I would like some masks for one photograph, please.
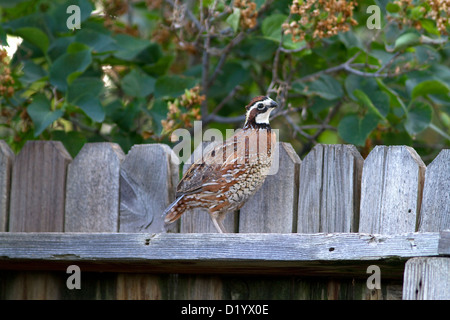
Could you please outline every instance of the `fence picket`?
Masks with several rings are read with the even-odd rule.
[[[166,207],[174,197],[175,187],[178,180],[178,166],[174,162],[176,156],[171,149],[167,145],[159,144],[150,144],[146,145],[134,145],[122,163],[120,178],[120,213],[119,232],[162,232],[164,229],[164,220],[162,215]]]
[[[64,207],[67,166],[72,159],[60,141],[28,141],[14,160],[12,172],[9,225],[9,232],[62,232],[64,227]],[[36,272],[12,272],[6,280],[8,287],[13,288],[6,294],[5,299],[59,299],[63,291],[64,279],[62,274],[57,274],[46,271]]]
[[[425,165],[414,149],[406,146],[376,146],[364,161],[362,176],[361,191],[360,220],[359,232],[390,234],[416,231],[416,221],[420,208],[425,170]]]
[[[407,261],[405,266],[403,286],[403,300],[450,300],[450,258],[446,257],[417,257]]]
[[[298,215],[298,233],[334,232],[357,232],[359,213],[360,186],[363,158],[353,145],[317,145],[303,160],[300,176]]]
[[[12,166],[14,159],[14,154],[5,141],[0,140],[0,232],[7,231],[8,217],[9,208],[10,190],[10,186]]]
[[[239,233],[288,233],[295,232],[297,219],[298,183],[301,160],[293,148],[289,143],[280,142],[276,149],[279,154],[278,171],[272,175],[268,175],[263,185],[244,205],[240,210],[239,219]],[[277,157],[277,153],[273,156]]]
[[[450,229],[450,149],[443,149],[438,155],[428,166],[426,170],[422,204],[421,208],[419,230],[421,232],[432,232],[441,231],[446,229]]]
[[[112,143],[89,143],[84,145],[79,153],[68,167],[68,171],[65,212],[65,232],[118,232],[119,210],[119,186],[120,166],[121,162],[125,156],[119,145]]]
[[[9,227],[9,231],[34,232],[48,232],[63,231],[64,223],[64,211],[66,176],[67,167],[72,159],[60,141],[28,141],[20,152],[15,158],[12,173]]]

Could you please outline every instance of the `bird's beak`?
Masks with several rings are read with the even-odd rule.
[[[272,103],[271,101],[270,107],[273,108],[277,108],[278,106],[278,105],[274,100]]]

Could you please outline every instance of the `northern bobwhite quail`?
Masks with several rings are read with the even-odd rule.
[[[272,151],[275,150],[276,137],[269,124],[269,117],[272,110],[277,107],[277,103],[268,97],[264,96],[257,96],[246,107],[246,120],[243,128],[222,143],[210,144],[203,152],[203,156],[192,164],[185,173],[176,190],[176,199],[164,212],[166,224],[174,222],[187,210],[195,208],[207,208],[211,218],[218,232],[222,233],[226,231],[222,223],[227,213],[241,208],[247,199],[261,187],[268,173],[272,163]]]

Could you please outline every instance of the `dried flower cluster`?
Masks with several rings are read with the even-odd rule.
[[[450,22],[450,0],[431,0],[421,1],[416,5],[413,0],[397,0],[392,3],[398,6],[398,11],[394,14],[389,15],[387,19],[396,21],[400,29],[401,28],[411,26],[419,30],[423,29],[422,19],[429,19],[435,22],[438,32],[442,35],[448,35],[449,33],[448,29]]]
[[[5,50],[0,50],[0,96],[9,97],[11,97],[14,93],[14,83],[15,83],[13,78],[11,75],[11,70],[9,64],[9,59],[7,55],[7,51]]]
[[[436,22],[437,28],[441,34],[448,35],[447,27],[449,26],[450,14],[450,0],[427,0],[430,5],[431,9],[427,14],[427,18],[428,17]]]
[[[250,29],[255,27],[257,23],[257,15],[258,17],[257,7],[256,3],[251,1],[252,0],[236,0],[234,4],[234,7],[238,8],[241,10],[240,25],[242,29]]]
[[[127,13],[129,8],[128,7],[128,1],[124,0],[103,0],[102,3],[105,14],[104,19],[104,23],[105,27],[115,33],[120,34],[118,33],[127,34],[133,36],[138,36],[139,34],[138,30],[136,26],[129,26],[128,24],[118,23],[117,22],[116,18],[121,16]]]
[[[192,127],[192,122],[201,119],[200,111],[200,107],[201,103],[205,100],[205,96],[200,94],[200,87],[197,86],[185,91],[185,92],[181,97],[174,100],[175,101],[168,102],[168,111],[167,118],[161,121],[163,129],[163,134],[169,134],[176,129],[181,127],[186,128]]]
[[[357,25],[357,21],[353,19],[353,11],[357,3],[352,1],[338,0],[324,1],[326,0],[293,0],[290,11],[293,16],[299,15],[300,19],[282,25],[285,34],[291,34],[294,42],[303,41],[303,40],[310,41],[319,38],[325,38],[330,37],[339,33],[349,31],[351,25]]]

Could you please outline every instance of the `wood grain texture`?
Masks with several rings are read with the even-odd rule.
[[[120,168],[121,162],[125,156],[119,145],[114,143],[86,143],[68,168],[65,211],[65,232],[117,232],[119,219],[119,188]]]
[[[423,198],[421,207],[420,218],[419,231],[432,232],[450,229],[450,149],[443,149],[438,155],[428,166],[425,175],[425,182],[423,192]]]
[[[429,258],[421,257],[409,259],[405,266],[403,288],[403,300],[450,300],[450,257],[433,257]]]
[[[144,145],[136,145],[132,147],[122,164],[120,176],[120,213],[119,232],[140,232],[144,231],[153,232],[159,232],[164,231],[164,217],[162,216],[165,208],[169,205],[174,196],[175,189],[178,179],[178,166],[175,161],[176,156],[171,149],[167,145],[159,144],[148,144]]]
[[[12,173],[10,206],[9,231],[15,231],[34,232],[63,231],[64,225],[64,211],[66,178],[67,168],[72,159],[60,141],[28,141],[17,156],[15,158]]]
[[[300,172],[299,200],[298,209],[298,233],[333,232],[356,232],[358,228],[360,197],[360,186],[363,158],[353,145],[318,145],[304,158]]]
[[[180,219],[180,233],[216,233],[217,229],[215,228],[209,215],[208,210],[200,208],[196,208],[198,209],[188,210],[182,215]],[[229,212],[226,216],[223,222],[224,227],[226,228],[227,232],[236,232],[237,217],[237,212]],[[183,173],[187,170],[193,161],[195,159],[199,158],[203,153],[205,149],[211,142],[203,142],[195,149],[190,158],[189,161],[184,164],[183,169]]]
[[[12,172],[9,226],[9,231],[38,232],[62,232],[64,227],[64,208],[67,167],[72,159],[60,141],[28,141],[15,158]],[[40,272],[17,272],[7,279],[9,291],[2,294],[7,299],[59,299],[61,295],[61,276],[50,272],[44,271]]]
[[[450,230],[440,231],[440,237],[438,249],[439,254],[444,255],[450,256]]]
[[[14,262],[20,263],[23,268],[39,265],[63,263],[67,268],[67,263],[74,263],[87,270],[108,271],[121,270],[129,272],[133,270],[144,270],[148,272],[181,273],[219,273],[246,273],[255,271],[268,272],[279,269],[311,266],[318,269],[308,271],[317,274],[326,269],[337,274],[340,265],[347,261],[356,264],[363,263],[367,266],[367,261],[382,263],[387,260],[393,263],[413,257],[438,255],[439,233],[409,233],[393,235],[380,235],[349,233],[315,234],[238,234],[190,234],[164,233],[154,234],[132,233],[20,233],[0,233],[0,268],[5,269]]]
[[[290,233],[296,231],[297,219],[298,183],[301,161],[293,148],[289,143],[279,142],[276,149],[270,175],[268,175],[262,186],[244,205],[240,210],[239,217],[239,233]]]
[[[413,148],[404,146],[376,146],[365,160],[363,168],[361,190],[360,223],[359,232],[389,234],[416,231],[417,220],[420,208],[425,171],[425,165]]]
[[[0,232],[7,231],[8,225],[9,202],[10,196],[10,190],[11,176],[12,166],[14,159],[14,154],[5,141],[0,140]]]

